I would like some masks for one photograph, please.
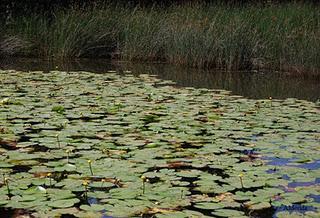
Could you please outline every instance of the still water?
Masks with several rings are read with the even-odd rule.
[[[31,70],[40,70],[44,71],[55,70],[73,71],[75,70],[88,71],[100,73],[106,72],[109,70],[115,70],[119,72],[123,72],[130,71],[134,74],[150,74],[157,75],[159,78],[176,82],[178,86],[229,90],[234,94],[256,99],[262,99],[271,97],[275,99],[295,98],[312,101],[316,101],[320,99],[320,79],[296,77],[287,75],[285,73],[271,72],[231,72],[203,70],[190,68],[186,68],[165,64],[135,64],[124,62],[112,62],[105,60],[101,60],[83,59],[75,61],[63,62],[53,62],[36,59],[23,59],[4,59],[0,60],[0,69]]]

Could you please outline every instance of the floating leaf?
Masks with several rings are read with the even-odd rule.
[[[80,200],[75,198],[71,198],[73,199],[68,199],[58,200],[51,202],[48,204],[50,207],[57,208],[67,208],[71,207],[75,204],[79,202],[80,202]]]

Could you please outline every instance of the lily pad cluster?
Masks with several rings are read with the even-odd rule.
[[[24,209],[36,217],[50,217],[68,215],[76,217],[95,217],[99,216],[126,217],[144,216],[165,217],[246,217],[277,213],[279,217],[288,215],[319,217],[320,173],[320,125],[319,106],[311,102],[295,99],[277,100],[272,98],[259,100],[247,99],[224,90],[217,90],[175,87],[172,81],[161,80],[152,75],[142,74],[136,77],[130,74],[120,75],[115,72],[102,73],[53,71],[46,73],[39,71],[26,72],[10,70],[1,70],[0,76],[0,171],[3,177],[0,181],[0,207],[6,209]],[[294,204],[309,210],[279,210],[279,208],[289,208]]]

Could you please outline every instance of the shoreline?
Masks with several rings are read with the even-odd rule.
[[[63,59],[65,60],[57,59],[47,59],[39,57],[11,56],[5,57],[0,57],[0,68],[3,63],[4,65],[9,64],[10,66],[15,65],[20,62],[21,63],[26,63],[30,64],[31,62],[44,64],[45,63],[49,64],[46,66],[52,66],[52,70],[54,70],[54,65],[65,66],[72,66],[77,64],[75,63],[92,62],[96,62],[108,64],[117,66],[124,65],[144,65],[148,66],[150,65],[161,66],[159,65],[170,66],[176,68],[188,70],[211,72],[219,72],[236,73],[240,72],[251,73],[262,73],[264,74],[270,72],[280,74],[285,77],[311,79],[320,80],[320,73],[316,72],[306,71],[300,70],[294,67],[290,66],[285,67],[280,70],[272,67],[268,68],[262,68],[242,69],[238,69],[230,70],[222,68],[202,68],[194,67],[186,65],[179,65],[164,61],[134,61],[118,59],[101,58],[87,57],[73,58]]]
[[[319,78],[305,77],[291,75],[284,72],[274,71],[228,71],[209,69],[202,69],[162,63],[141,63],[125,61],[110,61],[103,59],[96,60],[80,58],[75,61],[61,62],[44,61],[40,59],[19,59],[14,59],[0,60],[0,69],[6,70],[33,71],[42,71],[46,73],[57,70],[66,72],[81,71],[91,72],[100,74],[110,71],[116,71],[123,75],[127,73],[137,76],[140,74],[146,74],[155,75],[160,78],[166,80],[175,81],[179,87],[192,87],[229,90],[238,95],[244,96],[255,99],[267,99],[271,96],[275,99],[296,98],[316,102],[319,98]]]
[[[132,8],[110,6],[96,7],[86,10],[79,8],[56,12],[53,21],[41,15],[36,15],[29,17],[13,18],[1,33],[0,40],[0,57],[29,57],[67,61],[79,58],[105,58],[111,60],[141,62],[147,63],[154,62],[162,62],[172,64],[205,69],[236,70],[272,70],[289,72],[294,75],[306,77],[320,77],[320,9],[307,4],[287,3],[262,7],[255,5],[243,7],[232,7],[225,5],[215,5],[191,7],[187,5],[173,6],[167,9],[159,8]]]

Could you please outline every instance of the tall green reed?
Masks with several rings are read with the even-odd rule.
[[[57,11],[53,19],[49,20],[45,17],[40,15],[18,18],[4,31],[6,36],[14,36],[26,42],[25,49],[20,54],[40,56],[51,58],[64,58],[90,56],[107,56],[123,60],[164,61],[172,63],[197,67],[215,67],[229,69],[242,69],[263,68],[306,70],[319,72],[320,66],[320,9],[307,4],[289,3],[274,5],[262,6],[256,5],[240,7],[234,7],[221,4],[201,5],[174,5],[166,9],[157,7],[147,8],[132,8],[121,6],[110,6],[96,7],[88,9],[80,8],[75,8],[65,11]]]

